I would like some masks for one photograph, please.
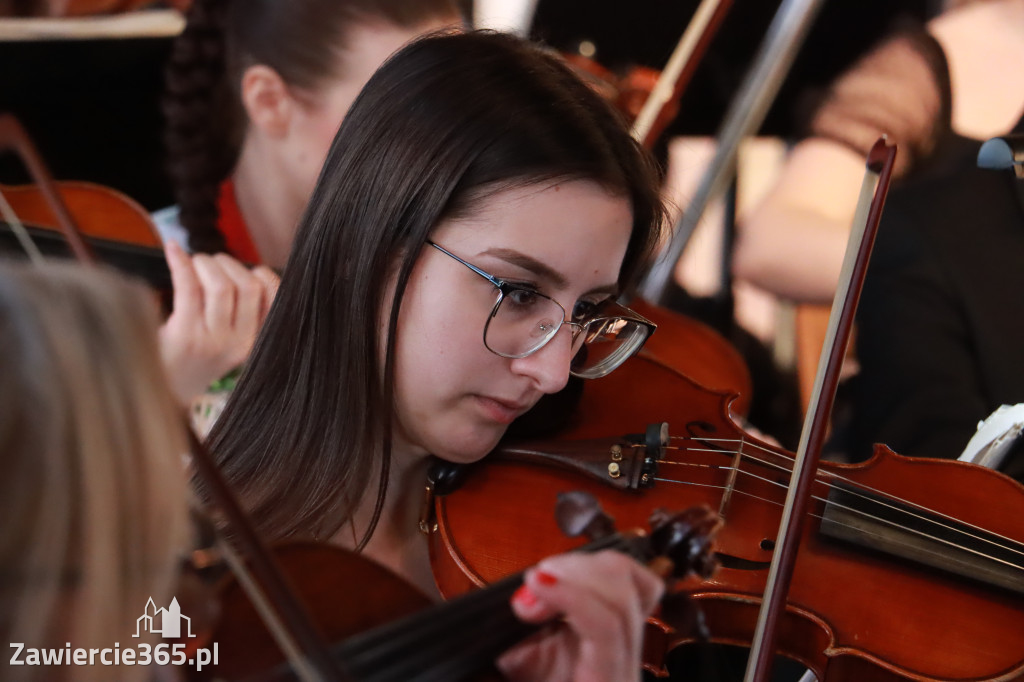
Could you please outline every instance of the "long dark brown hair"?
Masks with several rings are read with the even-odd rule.
[[[225,251],[224,239],[216,228],[218,188],[236,164],[245,128],[245,116],[240,99],[240,79],[246,67],[261,63],[274,69],[288,85],[311,92],[340,75],[338,55],[346,49],[353,25],[376,21],[411,29],[437,18],[445,19],[459,15],[455,0],[194,0],[190,7],[185,28],[174,43],[167,69],[164,105],[167,166],[180,212],[180,221],[189,233],[189,247],[196,252]]]
[[[371,483],[374,459],[383,457],[377,511],[382,503],[389,459],[394,377],[394,333],[381,340],[379,328],[395,330],[399,308],[412,266],[438,221],[469,213],[484,196],[503,189],[551,179],[588,179],[632,200],[634,226],[620,274],[624,289],[654,245],[663,217],[658,170],[645,152],[631,139],[617,114],[555,57],[517,38],[486,32],[431,36],[402,49],[373,76],[350,110],[335,139],[299,230],[278,294],[239,386],[210,437],[211,447],[229,479],[242,494],[258,525],[273,537],[296,535],[331,536],[350,517]],[[386,288],[394,280],[395,294],[386,327],[380,319]],[[387,348],[382,369],[380,347]]]

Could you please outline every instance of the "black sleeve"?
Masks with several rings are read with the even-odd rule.
[[[927,220],[910,207],[888,206],[880,229],[858,311],[857,324],[857,356],[861,369],[854,388],[853,455],[867,456],[876,442],[884,443],[900,454],[952,458],[957,457],[975,431],[978,419],[986,414],[986,402],[965,312],[940,258],[932,251],[935,241],[927,237]]]

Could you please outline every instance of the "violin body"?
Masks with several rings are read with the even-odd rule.
[[[646,342],[640,352],[642,356],[651,358],[679,372],[710,389],[736,395],[729,408],[737,415],[748,415],[753,389],[749,369],[739,351],[720,334],[709,326],[695,319],[640,299],[635,299],[629,303],[632,309],[658,324],[658,329]]]
[[[366,557],[337,547],[311,542],[292,542],[276,547],[273,562],[293,584],[294,598],[304,606],[322,641],[335,670],[324,670],[328,678],[370,682],[452,682],[465,679],[498,679],[494,660],[509,648],[542,630],[548,623],[526,623],[516,618],[509,603],[524,581],[519,574],[459,599],[434,604],[400,577]],[[561,496],[550,513],[568,537],[586,537],[592,542],[574,551],[616,550],[658,567],[664,577],[678,580],[691,575],[710,576],[717,567],[710,551],[721,520],[706,507],[654,514],[648,519],[649,531],[618,532],[594,497],[575,492]],[[291,679],[291,669],[240,584],[228,579],[220,591],[221,618],[203,644],[216,643],[221,655],[214,668],[206,668],[203,679],[259,679],[264,680]],[[689,604],[676,605],[679,614],[690,613]]]
[[[141,278],[158,291],[168,295],[172,288],[169,270],[162,249],[162,243],[148,214],[139,204],[122,193],[94,183],[74,181],[54,182],[57,193],[80,232],[83,240],[99,261],[121,271]],[[44,192],[37,185],[8,186],[0,185],[0,192],[44,256],[72,257],[73,253],[59,227],[59,221]],[[24,251],[11,229],[0,216],[0,254],[24,256]]]
[[[102,239],[122,241],[145,247],[159,249],[163,246],[148,214],[142,206],[119,191],[93,183],[81,181],[58,181],[56,185],[58,192],[84,235]],[[57,229],[56,219],[41,190],[35,185],[6,186],[0,184],[0,191],[21,221],[27,225],[52,229]]]
[[[431,606],[431,600],[401,578],[370,560],[337,547],[313,542],[293,542],[274,549],[274,557],[326,642],[340,641],[381,624],[394,621]],[[218,591],[219,608],[222,615],[206,639],[219,645],[219,664],[193,675],[193,679],[244,679],[273,670],[287,660],[239,583],[230,578],[225,580]]]
[[[637,118],[654,89],[661,74],[656,70],[648,67],[636,65],[631,67],[622,74],[616,74],[592,59],[579,54],[564,54],[565,59],[581,79],[589,85],[631,122]],[[678,114],[680,98],[686,82],[678,82],[668,103],[659,110],[648,136],[644,141],[646,147],[651,148],[656,140]]]
[[[904,458],[880,447],[870,461],[858,465],[822,464],[805,521],[777,651],[804,663],[826,682],[908,680],[1024,680],[1024,553],[1024,487],[994,471],[954,461]],[[430,538],[437,583],[446,597],[488,583],[567,546],[544,513],[559,490],[582,489],[592,493],[620,523],[631,524],[654,508],[707,504],[726,519],[716,541],[721,567],[712,578],[691,586],[693,598],[702,606],[713,641],[749,646],[754,631],[792,468],[792,455],[743,432],[731,418],[732,396],[707,390],[652,358],[636,357],[608,377],[588,383],[573,422],[558,441],[561,446],[577,438],[620,442],[626,454],[617,461],[618,478],[605,473],[615,457],[599,443],[590,446],[598,463],[573,468],[570,458],[558,458],[559,468],[529,460],[522,452],[552,448],[550,443],[508,448],[508,458],[497,452],[473,467],[461,488],[435,500],[436,530]],[[917,547],[914,557],[893,556],[884,545],[869,545],[872,534],[886,535],[871,525],[869,512],[863,539],[827,537],[826,530],[860,524],[840,516],[849,501],[828,499],[838,485],[876,492],[911,508],[911,519],[930,509],[942,526],[959,527],[1006,545],[993,562],[967,566],[967,574],[999,573],[1001,564],[1011,564],[1001,577],[974,580],[923,564],[920,556],[946,555],[945,545]],[[636,480],[628,444],[618,437],[658,421],[668,422],[677,439],[661,452],[646,487],[623,481]],[[645,666],[657,673],[668,650],[689,640],[658,621],[652,621],[645,645]],[[890,542],[897,550],[917,543],[913,522],[896,521],[898,532]]]

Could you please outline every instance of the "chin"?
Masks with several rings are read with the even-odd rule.
[[[445,438],[445,447],[440,447],[434,450],[435,455],[445,460],[457,463],[472,463],[482,459],[495,448],[505,432],[505,427],[498,430],[474,431],[459,438]]]

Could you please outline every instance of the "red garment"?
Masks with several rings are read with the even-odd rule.
[[[220,186],[217,205],[219,214],[217,226],[224,237],[228,253],[243,263],[252,265],[260,264],[262,261],[250,235],[242,215],[236,201],[233,182],[229,177]]]

